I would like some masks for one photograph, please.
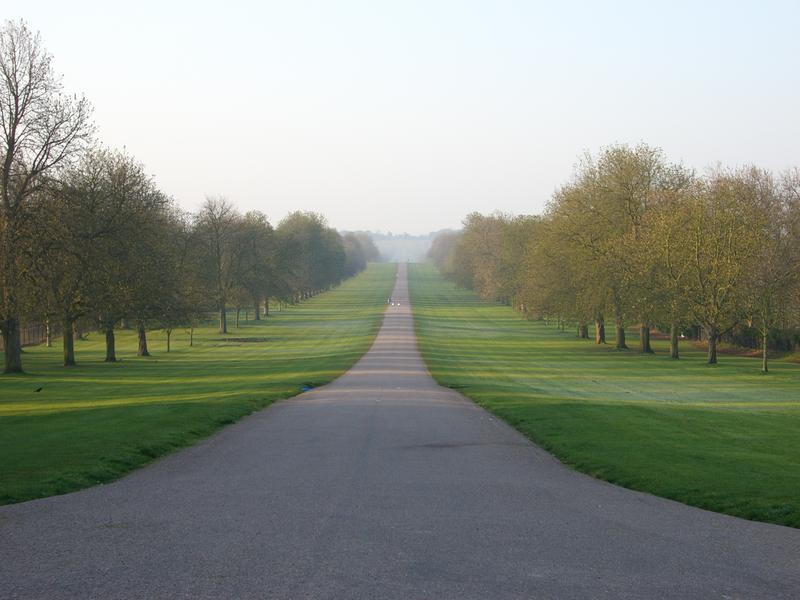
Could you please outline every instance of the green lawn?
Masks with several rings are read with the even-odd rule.
[[[0,376],[0,503],[9,503],[71,491],[117,477],[158,457],[206,436],[213,431],[275,401],[299,393],[304,385],[318,386],[330,381],[350,367],[369,347],[380,326],[382,314],[395,281],[395,266],[375,263],[365,272],[334,289],[295,307],[272,313],[267,321],[249,321],[221,337],[212,326],[195,331],[194,347],[189,347],[186,331],[173,332],[172,351],[167,355],[164,332],[149,333],[150,358],[136,358],[134,332],[118,333],[118,364],[105,364],[102,334],[90,334],[89,340],[76,342],[77,368],[60,367],[61,348],[27,347],[24,358],[27,375]]]
[[[540,322],[526,321],[508,307],[478,300],[472,292],[461,290],[442,280],[433,266],[413,265],[410,271],[412,299],[420,347],[432,373],[441,384],[457,389],[512,425],[571,466],[605,480],[705,508],[752,519],[800,527],[800,365],[775,360],[768,375],[761,374],[758,359],[722,356],[718,366],[704,365],[704,353],[684,344],[682,358],[675,362],[668,357],[666,342],[655,342],[656,356],[641,356],[635,350],[616,352],[611,341],[604,348]]]

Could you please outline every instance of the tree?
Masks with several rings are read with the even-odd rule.
[[[690,314],[705,330],[708,343],[708,364],[717,364],[717,347],[720,337],[731,330],[745,318],[747,310],[746,278],[753,267],[754,256],[763,243],[763,232],[767,230],[764,212],[758,209],[757,189],[744,172],[714,171],[693,190],[678,217],[679,225],[675,227],[677,247],[685,249],[676,259],[687,262],[678,269],[684,273],[682,284]]]
[[[578,323],[579,337],[588,338],[588,321],[594,314],[593,306],[587,306],[579,286],[580,280],[574,274],[574,265],[564,244],[559,243],[557,236],[549,221],[542,220],[537,223],[536,232],[529,235],[523,247],[524,254],[522,262],[523,271],[521,290],[522,300],[526,314],[541,318],[555,317],[560,323],[571,318]],[[604,342],[602,329],[598,327],[597,332],[600,343]]]
[[[103,197],[97,205],[98,214],[103,218],[102,229],[103,234],[92,242],[92,264],[88,302],[106,341],[106,362],[116,362],[115,334],[114,329],[121,319],[135,311],[135,301],[139,295],[137,286],[147,285],[140,276],[141,269],[131,270],[141,263],[137,258],[143,238],[147,237],[148,230],[163,211],[168,210],[169,201],[157,189],[141,163],[125,153],[103,150],[92,153],[89,157],[101,171],[103,182]]]
[[[661,201],[646,217],[646,224],[643,235],[640,239],[641,259],[640,273],[647,272],[650,276],[651,290],[642,290],[649,295],[649,305],[657,304],[658,308],[653,311],[670,326],[670,358],[679,359],[679,330],[686,321],[689,313],[685,292],[689,266],[689,262],[686,253],[688,249],[684,244],[689,208],[688,204],[693,197],[691,190],[687,189],[673,194]],[[640,275],[639,281],[645,279]]]
[[[460,231],[443,231],[434,237],[427,253],[427,258],[438,268],[441,273],[447,277],[452,276],[454,258],[456,246],[462,234]]]
[[[67,172],[61,182],[53,182],[50,188],[28,201],[32,218],[29,223],[47,234],[38,236],[31,230],[27,246],[29,250],[28,263],[30,271],[38,281],[45,282],[40,291],[49,310],[47,319],[61,320],[64,366],[75,366],[74,341],[74,326],[77,320],[90,311],[90,292],[95,256],[94,247],[100,238],[109,234],[114,226],[107,201],[109,196],[101,162],[93,153],[86,153],[82,161]]]
[[[161,320],[165,330],[171,332],[176,327],[183,325],[188,328],[190,344],[193,347],[193,336],[195,327],[210,313],[217,307],[212,296],[208,292],[206,277],[207,266],[204,262],[204,250],[197,242],[197,236],[194,227],[194,219],[189,215],[174,212],[174,232],[171,237],[176,254],[175,284],[179,292],[176,302],[179,306],[170,306],[166,315],[162,315]]]
[[[381,253],[370,234],[362,232],[358,232],[353,234],[359,241],[367,263],[374,262],[380,262],[382,259]]]
[[[275,269],[274,259],[275,247],[274,231],[264,215],[256,210],[246,213],[239,227],[239,243],[242,254],[235,280],[249,295],[255,310],[255,319],[260,320],[262,303],[267,298]]]
[[[102,149],[84,153],[81,161],[66,171],[60,182],[55,182],[47,192],[40,194],[30,206],[37,212],[31,221],[39,231],[30,234],[28,265],[38,281],[43,282],[39,293],[45,300],[44,318],[61,320],[63,327],[64,365],[75,365],[73,326],[82,317],[92,314],[106,337],[106,362],[116,362],[114,326],[120,319],[135,310],[141,310],[134,302],[142,296],[141,289],[150,285],[150,278],[164,277],[161,262],[150,253],[145,261],[138,261],[150,229],[168,205],[167,200],[157,191],[139,163],[127,155]],[[157,296],[170,289],[169,282],[160,281],[152,292]],[[153,266],[158,266],[161,273],[153,274]]]
[[[276,230],[286,285],[291,292],[292,300],[297,301],[309,297],[330,286],[338,283],[343,279],[346,258],[342,237],[333,229],[328,226],[324,216],[314,213],[296,211],[290,214],[281,221]]]
[[[207,265],[206,280],[215,297],[219,318],[219,333],[227,333],[227,303],[229,295],[236,282],[237,275],[240,271],[242,254],[241,238],[238,229],[241,223],[241,216],[225,198],[218,198],[208,198],[196,218],[195,228],[197,241],[203,256],[203,262]]]
[[[642,144],[635,147],[615,146],[604,149],[596,158],[586,154],[576,169],[572,180],[557,190],[542,218],[469,214],[462,231],[436,237],[428,254],[445,276],[487,298],[509,302],[529,316],[555,320],[562,329],[568,321],[576,323],[579,338],[588,338],[588,323],[594,318],[597,343],[605,343],[605,314],[614,314],[618,350],[626,347],[624,322],[638,319],[641,352],[651,353],[650,334],[652,327],[670,331],[670,356],[678,359],[681,330],[698,339],[703,331],[708,341],[708,363],[716,363],[718,342],[723,338],[748,345],[757,342],[762,348],[762,370],[767,371],[770,344],[786,348],[796,346],[800,295],[800,170],[793,168],[776,181],[770,173],[751,167],[735,170],[717,169],[700,178],[684,167],[666,162],[660,150]]]
[[[369,262],[374,262],[380,258],[380,253],[371,238],[367,235],[351,233],[348,233],[342,236],[342,241],[345,257],[343,272],[344,277],[351,277],[364,270]]]
[[[25,227],[26,204],[44,189],[50,176],[67,164],[81,151],[93,132],[90,122],[91,108],[86,99],[65,96],[61,80],[53,70],[50,54],[43,48],[39,35],[32,33],[24,22],[7,21],[0,30],[0,132],[0,252],[0,328],[4,340],[5,373],[22,372],[22,362],[19,332],[21,306],[19,300],[25,269],[22,263],[23,248],[28,242],[23,233],[32,229]]]
[[[762,213],[762,218],[754,224],[762,223],[767,229],[755,233],[759,242],[753,255],[752,270],[747,279],[750,323],[756,326],[761,336],[762,360],[762,372],[768,373],[768,347],[770,332],[779,326],[786,318],[791,301],[796,294],[800,283],[800,206],[794,201],[791,174],[785,174],[780,186],[769,173],[751,167],[745,174],[754,193],[752,200],[756,203],[755,210]]]
[[[660,149],[641,144],[632,148],[624,145],[612,146],[603,150],[597,158],[587,155],[580,162],[572,181],[557,192],[548,210],[562,238],[570,244],[574,260],[582,267],[581,279],[596,288],[589,294],[614,313],[617,349],[627,349],[624,324],[626,317],[637,316],[641,321],[640,333],[642,350],[649,353],[649,329],[654,304],[635,289],[649,289],[649,269],[641,269],[642,263],[638,255],[645,216],[666,193],[686,187],[692,174],[678,165],[668,165]],[[598,310],[598,316],[602,320],[602,310]]]
[[[506,225],[510,217],[501,213],[497,212],[491,215],[485,216],[478,213],[471,213],[464,220],[463,235],[461,239],[461,252],[469,252],[472,276],[471,286],[481,296],[488,299],[507,301],[511,278],[506,267],[502,253],[504,232]]]

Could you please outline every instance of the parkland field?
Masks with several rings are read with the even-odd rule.
[[[604,347],[539,322],[527,321],[509,307],[479,300],[473,292],[458,288],[442,279],[433,265],[411,265],[410,290],[419,346],[432,374],[440,384],[459,390],[574,468],[616,484],[744,518],[800,527],[800,365],[778,360],[772,361],[770,374],[760,374],[757,359],[722,355],[719,365],[707,366],[704,351],[683,344],[681,360],[670,360],[665,342],[654,342],[655,355],[640,355],[634,350],[615,352],[612,339]]]
[[[188,332],[176,331],[172,334],[171,352],[167,353],[164,332],[149,332],[150,358],[136,358],[136,332],[118,332],[118,363],[104,363],[104,334],[90,333],[86,341],[76,341],[77,368],[61,367],[60,339],[50,349],[43,346],[25,348],[26,375],[5,375],[0,386],[0,503],[4,504],[72,491],[115,478],[162,455],[188,445],[223,426],[273,402],[334,380],[362,356],[370,346],[380,326],[386,300],[395,284],[395,265],[371,264],[366,271],[340,285],[297,306],[273,312],[268,319],[246,321],[223,336],[212,326],[195,329],[193,347],[189,347]]]

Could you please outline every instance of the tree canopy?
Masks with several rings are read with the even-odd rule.
[[[608,147],[595,156],[582,156],[571,180],[556,190],[543,216],[467,215],[461,232],[444,234],[434,241],[429,256],[446,276],[488,298],[511,304],[531,317],[575,324],[580,337],[587,337],[590,324],[594,325],[596,343],[606,343],[605,319],[613,319],[616,348],[626,350],[626,330],[633,324],[639,328],[640,352],[651,353],[650,336],[654,328],[670,332],[671,355],[677,359],[679,338],[702,335],[708,348],[708,363],[716,363],[718,343],[723,338],[739,343],[761,342],[765,372],[769,340],[778,345],[797,341],[800,280],[800,204],[797,169],[777,176],[758,168],[714,169],[701,176],[666,159],[661,150],[642,144],[633,147],[622,145]]]
[[[39,37],[22,22],[7,22],[0,27],[0,290],[0,319],[6,372],[22,371],[20,323],[45,323],[49,334],[62,334],[65,366],[76,365],[73,336],[87,325],[102,330],[106,338],[106,361],[116,362],[114,330],[122,325],[135,326],[139,334],[139,355],[148,355],[146,329],[156,327],[169,333],[176,327],[189,327],[217,312],[221,334],[228,331],[227,311],[248,304],[257,319],[267,313],[269,297],[296,303],[362,271],[368,262],[379,258],[371,239],[355,234],[339,235],[320,214],[293,212],[274,229],[263,212],[253,211],[243,214],[225,197],[209,197],[196,214],[185,214],[170,197],[161,192],[143,165],[128,153],[106,148],[95,138],[88,101],[65,93]]]

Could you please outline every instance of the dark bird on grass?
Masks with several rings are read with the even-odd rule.
[[[41,387],[37,388],[35,391],[36,393],[41,392],[43,388]]]

